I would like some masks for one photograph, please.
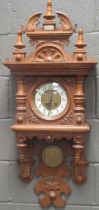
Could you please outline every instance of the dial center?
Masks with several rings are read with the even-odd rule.
[[[59,93],[57,91],[53,90],[47,90],[42,94],[41,101],[42,105],[48,110],[52,110],[56,109],[60,106],[61,102],[61,97]]]

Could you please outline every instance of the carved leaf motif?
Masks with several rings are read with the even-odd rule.
[[[36,14],[31,17],[30,18],[28,22],[27,29],[27,31],[32,32],[36,30],[38,23],[39,25],[39,21],[41,14],[42,13],[38,13]]]
[[[63,124],[68,124],[66,125],[71,124],[73,123],[73,121],[74,117],[72,111],[68,116],[66,115],[63,117],[60,123]]]
[[[71,192],[71,190],[68,184],[64,181],[62,179],[58,180],[57,179],[55,180],[50,181],[50,177],[49,180],[43,179],[40,180],[37,185],[35,189],[36,193],[38,194],[43,192],[45,196],[43,196],[45,197],[39,200],[39,201],[42,207],[47,207],[52,204],[53,204],[57,207],[58,207],[62,208],[66,203],[66,201],[62,199],[61,195],[63,192],[65,196],[69,195]]]
[[[62,26],[63,30],[68,31],[73,29],[72,26],[72,24],[69,18],[63,13],[57,12],[57,14],[60,20],[60,22]]]
[[[33,113],[32,113],[28,110],[27,109],[26,117],[26,121],[29,123],[33,123],[33,122],[37,123],[41,123],[40,122],[37,116]]]
[[[57,207],[63,208],[66,203],[66,200],[63,200],[61,196],[61,194],[65,194],[63,195],[67,196],[71,193],[71,189],[67,183],[62,179],[63,175],[64,177],[68,177],[68,169],[66,165],[62,165],[58,168],[51,169],[49,166],[49,168],[45,165],[43,163],[39,165],[37,169],[37,175],[42,176],[42,177],[37,184],[37,186],[35,188],[36,195],[37,194],[43,193],[44,195],[44,197],[43,198],[39,200],[40,204],[43,208],[46,207],[47,207],[52,204],[53,204]]]

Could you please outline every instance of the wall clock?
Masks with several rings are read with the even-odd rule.
[[[31,93],[30,99],[31,107],[33,111],[36,114],[41,118],[47,120],[53,120],[58,119],[65,114],[68,109],[69,105],[69,97],[68,90],[65,89],[61,84],[54,82],[48,82],[46,83],[42,83],[35,88],[37,89],[32,90]]]
[[[54,16],[52,10],[52,4],[51,0],[48,0],[46,14],[39,13],[35,14],[29,18],[27,25],[22,27],[18,33],[18,36],[12,58],[4,62],[4,65],[11,69],[12,73],[16,79],[17,88],[16,93],[16,105],[15,122],[12,126],[12,130],[16,133],[16,140],[19,153],[18,163],[20,164],[20,177],[22,181],[29,182],[33,179],[33,174],[32,170],[35,168],[34,172],[35,176],[40,177],[34,189],[35,193],[39,195],[43,193],[43,197],[39,199],[40,205],[45,208],[51,205],[61,208],[66,204],[66,202],[61,195],[64,194],[66,198],[72,191],[66,180],[70,178],[78,185],[82,184],[87,180],[86,173],[86,168],[88,164],[85,155],[85,149],[86,133],[90,132],[90,126],[87,121],[85,113],[85,106],[84,104],[86,91],[84,87],[84,81],[86,77],[96,64],[96,61],[87,56],[86,47],[83,30],[79,30],[77,41],[75,45],[74,51],[71,55],[68,51],[66,46],[70,44],[70,38],[76,30],[68,16],[58,11]],[[32,53],[28,54],[24,51],[25,45],[23,42],[22,36],[24,32],[29,39],[32,50]],[[39,164],[35,166],[35,160],[34,155],[38,157]],[[40,20],[43,22],[39,24]],[[43,21],[41,18],[43,15]]]

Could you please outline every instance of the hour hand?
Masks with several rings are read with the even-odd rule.
[[[52,98],[52,93],[49,100],[49,102],[47,103],[47,107],[50,111],[51,110]]]

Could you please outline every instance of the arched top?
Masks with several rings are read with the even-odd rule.
[[[60,50],[60,48],[59,50],[56,46],[48,45],[48,44],[44,46],[39,48],[35,53],[33,60],[36,62],[63,62],[65,59],[64,55]]]
[[[36,39],[38,40],[47,39],[51,39],[49,38],[56,40],[56,39],[69,40],[69,38],[75,30],[75,27],[73,26],[71,21],[69,17],[66,15],[60,12],[56,12],[56,14],[53,14],[52,5],[52,1],[50,0],[48,0],[47,5],[47,9],[45,13],[44,14],[40,13],[35,14],[30,17],[26,26],[26,28],[25,32],[28,37],[32,40]],[[43,18],[41,19],[40,20],[41,14]]]
[[[42,13],[37,13],[30,17],[26,27],[26,31],[25,31],[27,35],[30,39],[36,39],[40,40],[45,39],[49,39],[51,36],[51,39],[61,39],[68,40],[69,38],[75,30],[75,28],[72,24],[70,18],[63,13],[59,12],[56,12],[57,16],[50,20],[48,20],[46,16],[47,21],[46,19],[44,22],[43,23],[40,19]],[[56,17],[56,19],[58,19],[59,20],[55,22],[54,19]],[[44,15],[43,18],[45,18],[45,17]],[[39,24],[40,23],[42,24]]]
[[[69,60],[72,60],[72,55],[68,54],[70,53],[65,52],[61,44],[62,43],[52,42],[54,41],[50,42],[47,41],[39,43],[38,44],[34,52],[31,53],[25,60],[25,62],[36,63],[34,62],[41,63],[63,63]]]

